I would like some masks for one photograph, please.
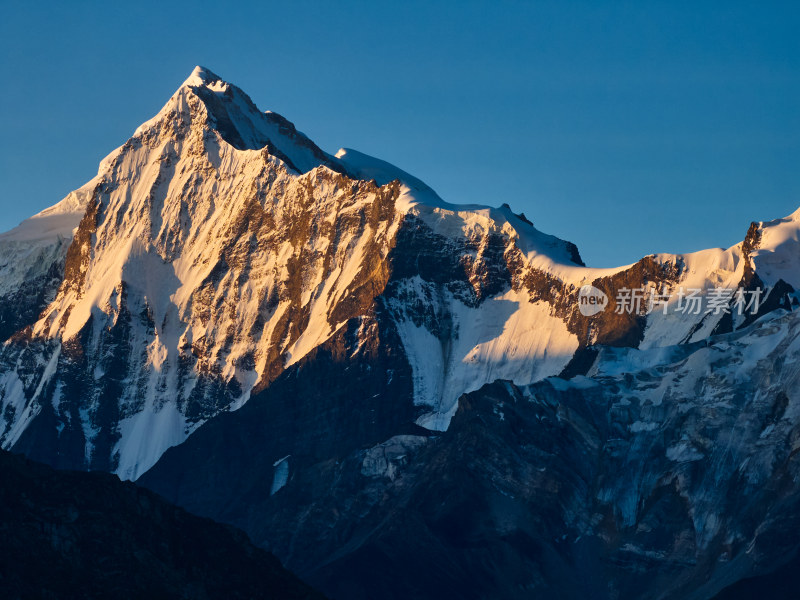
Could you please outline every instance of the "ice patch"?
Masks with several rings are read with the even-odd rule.
[[[270,495],[273,495],[286,485],[289,475],[289,467],[288,458],[292,455],[288,455],[272,464],[274,468],[273,481],[271,486]]]

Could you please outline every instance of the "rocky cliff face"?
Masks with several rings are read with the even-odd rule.
[[[727,335],[759,349],[754,327],[793,308],[800,279],[800,211],[782,220],[752,224],[740,245],[683,255],[652,255],[624,268],[586,268],[573,244],[542,233],[508,207],[450,205],[422,182],[392,165],[349,149],[328,155],[280,115],[260,112],[245,93],[199,66],[156,116],[102,162],[97,177],[59,203],[0,237],[0,388],[2,445],[60,467],[103,470],[141,481],[195,512],[237,524],[300,571],[342,596],[437,589],[437,576],[409,555],[447,557],[447,581],[470,581],[458,589],[487,598],[477,573],[511,598],[525,590],[568,590],[573,573],[556,546],[532,550],[532,526],[549,513],[561,529],[594,540],[585,552],[600,552],[597,575],[612,578],[608,594],[654,591],[624,570],[611,573],[626,543],[643,548],[630,534],[639,513],[623,503],[646,503],[658,485],[627,478],[614,456],[598,449],[618,443],[612,432],[644,425],[615,423],[623,398],[672,385],[682,357],[708,356],[698,349]],[[496,505],[512,511],[512,539],[491,519],[475,534],[499,553],[483,567],[458,529],[469,507],[498,503],[490,488],[506,478],[512,496],[526,500]],[[584,405],[576,431],[559,431],[553,450],[518,436],[521,429],[549,440],[528,386],[543,390],[587,377],[593,386],[549,391],[548,410],[577,401]],[[562,461],[543,486],[571,490],[581,478],[616,477],[616,488],[581,489],[585,502],[566,516],[563,496],[538,497],[527,480],[538,477],[535,457],[551,451]],[[692,362],[683,378],[717,372],[720,365],[739,362],[748,374],[762,355],[736,355],[728,340],[712,363]],[[508,389],[520,414],[517,429],[475,429],[497,416],[497,389]],[[657,547],[651,558],[704,560],[718,550],[698,541],[689,545],[672,538],[681,551]],[[674,521],[662,533],[701,538],[706,527],[680,513],[685,493],[676,488]],[[715,288],[746,293],[764,290],[759,302],[735,311],[736,297],[725,297],[720,311],[706,309]],[[404,503],[426,486],[455,499],[414,513]],[[402,558],[423,577],[413,589],[396,586],[388,565]],[[588,285],[607,297],[606,309],[587,316],[579,304]],[[718,573],[715,567],[690,571],[664,569],[695,584]],[[363,560],[387,589],[354,584]],[[392,515],[406,515],[428,550],[415,546]],[[696,312],[678,309],[694,289],[705,304]],[[681,476],[680,460],[661,463],[658,477]],[[600,375],[617,355],[629,375]],[[754,420],[764,419],[764,405],[741,405]],[[711,378],[723,395],[738,391],[733,382]],[[461,469],[446,491],[433,482]],[[471,440],[490,454],[481,456],[455,439]],[[506,471],[504,451],[515,453],[516,470]],[[641,303],[626,308],[624,295],[639,292]],[[712,474],[715,481],[735,477],[730,469]],[[708,444],[723,438],[721,429],[707,433]],[[643,496],[631,498],[624,485],[636,485]],[[625,390],[641,372],[641,388]],[[664,431],[678,432],[679,421],[669,421]],[[650,455],[631,453],[631,461],[647,461]],[[430,529],[429,512],[444,520]],[[670,299],[646,309],[656,295]],[[536,564],[542,577],[525,578]],[[731,508],[729,519],[746,518]],[[687,401],[698,390],[682,390]]]

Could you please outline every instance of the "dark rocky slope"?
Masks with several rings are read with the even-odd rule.
[[[500,381],[461,397],[458,410],[446,432],[424,435],[403,426],[403,414],[383,415],[381,432],[370,422],[370,410],[356,404],[369,362],[330,361],[323,388],[310,386],[323,362],[320,355],[279,387],[253,399],[241,410],[209,423],[163,457],[140,481],[180,504],[240,526],[304,578],[336,599],[403,598],[526,599],[530,598],[707,599],[739,579],[772,571],[800,550],[795,532],[800,516],[799,462],[800,405],[795,391],[800,372],[793,354],[800,338],[800,319],[796,313],[778,313],[746,330],[650,353],[624,349],[602,349],[590,375],[570,381],[554,378],[523,387]],[[331,408],[319,419],[306,419],[291,448],[275,441],[292,439],[291,421],[274,424],[266,417],[272,409],[294,403],[297,415],[309,414],[327,398]],[[275,461],[291,453],[285,486],[271,489]]]
[[[197,517],[169,504],[155,494],[107,474],[56,471],[46,466],[0,450],[0,595],[7,599],[131,598],[176,599],[256,598],[309,600],[323,597],[282,567],[274,556],[252,545],[244,534],[230,527]]]

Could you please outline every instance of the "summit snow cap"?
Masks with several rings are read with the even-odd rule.
[[[189,77],[184,81],[183,85],[193,86],[213,84],[220,81],[223,85],[227,85],[222,79],[210,70],[202,66],[198,65],[193,70]]]

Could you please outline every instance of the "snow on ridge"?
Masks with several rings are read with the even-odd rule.
[[[344,166],[348,173],[360,179],[368,180],[373,179],[379,185],[384,185],[394,180],[399,180],[407,186],[410,193],[407,199],[410,203],[425,202],[436,207],[447,207],[452,209],[454,205],[449,205],[442,200],[435,191],[422,181],[388,162],[349,148],[340,148],[335,155],[338,162]]]
[[[581,285],[629,269],[632,264],[608,268],[595,268],[576,265],[563,240],[541,232],[515,214],[507,204],[495,209],[487,205],[454,204],[445,201],[427,184],[403,170],[385,161],[348,148],[342,148],[334,155],[351,175],[364,179],[374,179],[380,186],[396,179],[403,184],[402,195],[397,204],[399,211],[420,217],[437,233],[450,237],[468,237],[494,230],[499,231],[516,240],[517,245],[526,256],[529,266],[549,272],[566,282]],[[752,254],[756,271],[766,285],[772,285],[780,279],[800,289],[800,208],[794,212],[785,218],[759,223],[761,238],[759,246]],[[681,284],[686,286],[704,288],[710,285],[736,287],[741,279],[743,268],[742,242],[727,248],[713,248],[690,253],[663,253],[651,255],[659,262],[682,263],[685,267],[686,278]]]
[[[7,242],[23,242],[40,245],[54,243],[58,238],[71,239],[75,228],[77,227],[84,214],[89,197],[96,181],[92,180],[81,188],[73,192],[56,204],[23,221],[16,227],[4,233],[0,233],[0,244]]]
[[[56,204],[23,221],[13,229],[0,234],[0,297],[16,291],[28,283],[47,273],[53,264],[63,260],[76,229],[84,214],[87,203],[97,182],[95,178],[82,187],[72,192]]]
[[[341,148],[334,156],[350,175],[362,179],[372,179],[380,186],[397,179],[403,184],[401,196],[396,204],[398,211],[419,217],[437,233],[451,238],[481,236],[491,232],[501,233],[516,240],[518,246],[533,265],[550,270],[556,270],[570,278],[591,276],[596,277],[605,272],[615,272],[619,269],[586,271],[574,271],[573,268],[582,269],[575,262],[568,243],[554,236],[543,233],[514,213],[507,204],[497,208],[475,204],[455,204],[444,201],[432,188],[419,179],[388,162],[349,148]]]
[[[765,222],[758,223],[760,234],[760,242],[755,250],[751,253],[756,272],[767,285],[772,285],[781,279],[790,284],[796,289],[800,288],[800,231],[800,208],[786,217]]]
[[[493,230],[498,230],[516,240],[517,245],[526,256],[529,266],[546,271],[569,283],[583,285],[596,279],[610,276],[630,268],[632,264],[609,268],[585,267],[575,264],[565,242],[556,237],[541,232],[512,212],[508,204],[495,209],[485,205],[462,205],[446,202],[429,186],[409,173],[385,161],[348,148],[341,148],[335,156],[351,175],[364,179],[374,179],[380,186],[396,179],[404,183],[397,210],[420,217],[437,233],[450,237],[467,237]],[[766,285],[770,286],[782,279],[797,289],[800,285],[800,207],[789,216],[758,224],[761,232],[760,244],[752,254],[755,271]],[[744,264],[741,242],[727,248],[713,248],[690,253],[663,253],[651,255],[660,263],[681,263],[685,268],[685,278],[680,285],[704,289],[709,286],[736,287],[741,280]],[[651,339],[656,334],[651,328]]]

